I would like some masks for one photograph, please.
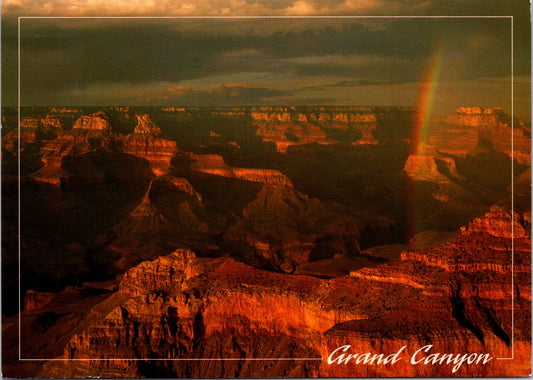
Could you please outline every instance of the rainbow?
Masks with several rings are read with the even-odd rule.
[[[440,44],[430,58],[423,76],[418,95],[416,106],[416,111],[411,132],[410,154],[417,154],[420,142],[425,142],[430,128],[430,121],[434,103],[436,91],[440,75],[444,53]]]
[[[409,153],[415,157],[415,167],[420,171],[422,162],[419,162],[425,153],[426,145],[425,143],[431,128],[431,118],[440,76],[444,54],[444,49],[440,43],[429,58],[424,71],[417,98],[416,109],[412,123]],[[408,224],[407,237],[411,237],[424,229],[417,217],[419,213],[417,209],[422,206],[417,198],[416,177],[415,177],[410,190],[408,209]]]

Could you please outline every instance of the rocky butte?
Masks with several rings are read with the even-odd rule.
[[[153,123],[148,114],[136,114],[137,124],[133,132],[122,139],[123,143],[123,152],[144,158],[150,162],[155,175],[160,175],[166,172],[170,166],[170,160],[177,152],[177,146],[176,142],[158,137],[161,133],[161,129]]]

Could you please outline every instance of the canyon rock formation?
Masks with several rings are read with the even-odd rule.
[[[531,149],[530,131],[526,128],[523,122],[504,113],[501,108],[461,107],[451,114],[441,115],[430,122],[426,139],[419,144],[417,151],[412,153],[405,164],[405,170],[411,178],[439,182],[447,182],[446,177],[456,177],[455,159],[481,154],[490,149],[503,153],[518,164],[530,165]],[[444,169],[438,169],[438,161],[443,162]]]
[[[287,151],[288,146],[313,143],[326,144],[336,142],[332,139],[328,139],[326,131],[333,130],[359,132],[361,137],[352,142],[355,144],[367,144],[374,145],[378,144],[378,140],[373,136],[373,132],[377,127],[376,115],[373,109],[368,107],[352,107],[345,109],[327,109],[323,107],[317,107],[312,109],[300,110],[295,107],[278,107],[274,109],[267,107],[252,109],[250,115],[253,120],[253,125],[257,127],[256,135],[261,137],[266,142],[274,142],[278,151],[283,153]]]
[[[409,107],[304,106],[256,107],[23,107],[19,130],[17,113],[10,109],[3,115],[2,164],[3,374],[10,377],[245,377],[520,376],[529,374],[531,363],[531,205],[530,126],[496,107],[463,107],[450,114],[432,117],[424,139],[411,133],[421,113]],[[429,364],[438,353],[468,356],[462,362]],[[490,359],[485,363],[467,362],[475,355]],[[384,358],[395,353],[398,360],[384,364]]]
[[[171,160],[177,151],[177,142],[157,137],[161,133],[161,129],[153,123],[148,114],[136,114],[137,124],[133,132],[122,139],[123,147],[123,152],[144,158],[150,162],[155,175],[159,175],[163,174],[169,169]]]
[[[68,360],[45,363],[38,376],[62,377],[97,376],[116,377],[138,377],[156,373],[162,376],[250,377],[311,376],[334,377],[403,375],[408,376],[469,376],[527,374],[530,368],[531,236],[521,233],[515,237],[514,252],[510,248],[510,228],[514,225],[508,213],[498,209],[469,224],[456,239],[428,250],[403,252],[400,260],[352,272],[348,275],[327,280],[310,276],[281,274],[254,268],[228,257],[212,258],[197,257],[191,250],[182,249],[132,268],[124,274],[116,291],[80,316],[80,322],[67,333],[68,342],[57,356]],[[455,364],[425,365],[408,361],[414,354],[417,359],[428,357],[427,353],[415,351],[432,344],[432,351],[457,354],[488,353],[492,359],[488,363],[476,365],[465,363],[454,369]],[[327,360],[335,349],[347,345],[353,347],[356,353],[394,354],[401,350],[401,360],[394,364],[332,363]],[[25,310],[25,322],[54,312],[50,302]],[[313,358],[291,362],[290,367],[269,358]],[[514,289],[511,285],[509,262],[512,254],[514,258]],[[502,366],[496,358],[510,356],[514,348],[515,358]],[[233,358],[233,361],[210,363],[202,358]],[[511,302],[514,302],[514,330],[511,330]],[[260,363],[248,362],[248,358],[267,358]]]

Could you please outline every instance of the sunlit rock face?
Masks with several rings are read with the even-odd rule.
[[[436,119],[437,125],[434,129],[434,136],[430,139],[429,143],[435,146],[438,152],[454,154],[469,154],[473,152],[480,140],[484,140],[491,144],[495,150],[502,152],[514,159],[520,164],[529,164],[531,157],[531,148],[530,131],[521,120],[505,113],[501,108],[461,107],[455,113],[444,115]]]
[[[107,132],[111,130],[110,125],[107,116],[104,111],[100,111],[92,115],[84,116],[80,117],[74,124],[73,129],[94,130],[98,130]]]
[[[512,224],[509,215],[502,211],[493,211],[473,222],[455,240],[428,250],[403,252],[400,261],[352,272],[350,276],[326,280],[308,276],[279,274],[253,268],[229,258],[209,259],[199,258],[190,250],[182,249],[152,261],[142,263],[126,272],[119,285],[119,290],[96,307],[105,314],[87,316],[82,329],[71,338],[63,353],[65,358],[88,359],[67,367],[52,363],[44,367],[42,374],[72,376],[77,373],[123,376],[142,374],[145,363],[137,361],[91,361],[90,358],[142,358],[147,356],[162,358],[201,358],[207,353],[216,353],[225,357],[256,357],[275,354],[265,340],[277,339],[277,355],[304,354],[322,359],[291,369],[270,365],[257,372],[257,367],[239,366],[231,370],[232,376],[266,376],[309,375],[330,377],[399,374],[406,376],[480,376],[487,373],[502,375],[530,370],[530,281],[530,235],[520,234],[515,239],[515,283],[514,302],[517,307],[515,325],[515,357],[510,366],[501,366],[494,358],[510,356],[510,315],[508,307],[511,300],[509,235],[493,233],[496,225],[503,224],[505,231]],[[410,362],[411,357],[421,361],[433,352],[462,353],[489,353],[493,359],[484,365],[460,365],[452,372],[454,365],[416,365]],[[349,345],[358,353],[401,353],[402,359],[393,365],[344,363],[332,354],[337,347]],[[181,376],[190,372],[212,377],[226,376],[223,368],[200,362],[169,361],[164,367],[167,373]],[[221,342],[220,338],[228,333],[232,342]],[[426,352],[419,350],[430,345]]]
[[[133,134],[147,134],[156,137],[161,133],[161,129],[157,126],[153,122],[150,118],[150,114],[136,114],[137,122],[137,126],[136,124]]]
[[[169,169],[171,159],[178,151],[176,142],[157,137],[161,134],[161,129],[153,123],[148,114],[136,114],[137,124],[133,132],[122,139],[124,152],[130,154],[138,156],[146,159],[151,163],[153,171],[157,175],[163,174]]]
[[[277,170],[267,169],[238,168],[232,167],[226,164],[222,156],[218,155],[204,155],[190,154],[189,157],[194,161],[191,166],[191,169],[196,171],[232,179],[236,179],[272,185],[292,186],[292,183],[290,179]]]
[[[62,177],[69,176],[62,168],[62,158],[82,155],[100,148],[106,148],[113,144],[113,135],[110,123],[107,115],[102,110],[92,114],[79,117],[70,130],[64,130],[64,123],[59,127],[54,119],[49,119],[51,123],[40,123],[48,126],[48,131],[56,132],[51,136],[46,136],[40,143],[40,159],[42,163],[42,168],[38,171],[32,174],[32,177],[39,182],[48,183],[53,185],[60,186]],[[54,125],[54,129],[50,129],[50,125]]]
[[[62,178],[68,176],[62,166],[62,160],[66,157],[74,157],[93,152],[118,151],[140,157],[149,161],[155,174],[159,175],[164,173],[169,169],[171,160],[177,151],[177,142],[157,137],[162,131],[150,119],[149,115],[145,114],[136,115],[137,123],[132,134],[124,136],[114,130],[109,116],[103,110],[87,115],[82,115],[74,121],[71,129],[66,129],[68,123],[55,114],[42,119],[25,118],[22,123],[24,132],[21,136],[24,145],[33,144],[39,146],[39,157],[42,168],[31,175],[35,180],[59,186]],[[4,145],[4,150],[13,151],[16,140],[8,139]],[[36,136],[40,136],[38,142]]]
[[[453,113],[434,117],[429,123],[425,131],[426,137],[415,147],[411,147],[411,151],[404,165],[404,171],[413,181],[422,181],[438,184],[441,188],[458,185],[467,190],[479,194],[495,203],[500,203],[505,199],[511,199],[511,191],[521,196],[530,190],[525,188],[531,160],[531,137],[530,128],[517,118],[507,114],[501,108],[461,107]],[[460,197],[451,194],[447,195],[437,192],[435,198],[449,204]],[[513,178],[514,171],[521,173],[521,177]],[[506,197],[500,195],[507,191]]]
[[[404,170],[409,177],[418,181],[425,181],[446,184],[451,182],[450,178],[444,174],[439,168],[439,164],[444,165],[449,172],[449,173],[458,177],[454,159],[450,157],[442,157],[433,148],[428,146],[424,143],[419,143],[419,149],[420,153],[410,154],[404,165]]]
[[[351,131],[360,133],[360,137],[352,142],[356,145],[378,145],[378,140],[373,136],[373,132],[377,127],[376,115],[372,109],[361,107],[354,107],[347,110],[331,110],[320,107],[315,107],[307,109],[300,109],[293,107],[262,107],[253,109],[250,114],[253,121],[253,125],[257,127],[256,134],[266,142],[273,142],[278,152],[285,153],[290,146],[314,143],[325,145],[335,143],[335,140],[327,137],[327,130]]]

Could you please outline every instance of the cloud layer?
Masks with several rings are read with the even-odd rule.
[[[75,2],[68,0],[4,0],[2,6],[2,13],[6,14],[13,13],[29,15],[60,16],[205,16],[258,16],[272,15],[283,16],[318,15],[364,14],[419,13],[428,8],[429,2],[424,0],[398,0],[394,1],[374,0],[296,0],[292,1],[274,0],[198,0],[192,1],[160,0],[156,1],[134,0],[79,0]]]
[[[221,19],[217,18],[131,19],[106,19],[22,18],[20,22],[21,103],[30,105],[61,104],[133,104],[236,105],[305,103],[413,105],[430,57],[438,47],[443,50],[440,90],[443,108],[466,104],[500,105],[509,103],[511,66],[510,18],[466,19],[283,18]],[[191,16],[317,15],[450,14],[480,14],[482,2],[470,1],[467,6],[451,8],[448,1],[432,0],[363,1],[359,0],[298,0],[291,2],[276,0],[205,0],[196,2],[178,1],[109,1],[93,0],[77,1],[7,0],[2,3],[2,60],[3,104],[16,103],[18,38],[16,15],[65,16]],[[525,84],[530,76],[528,21],[515,17],[515,74]],[[515,1],[483,8],[483,14],[507,14],[521,11]]]

